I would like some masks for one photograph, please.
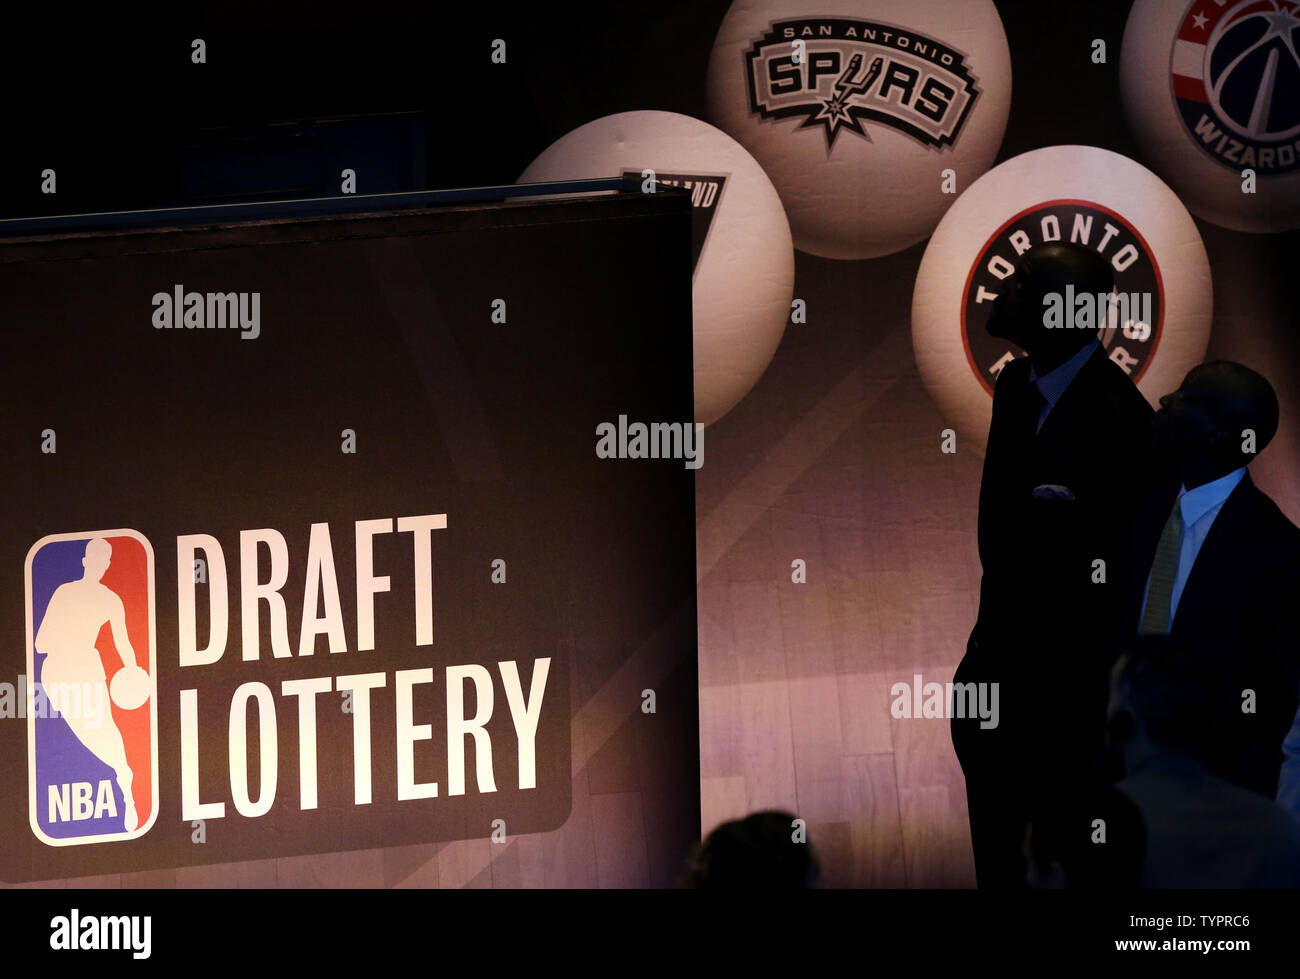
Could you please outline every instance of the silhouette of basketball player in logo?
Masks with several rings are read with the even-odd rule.
[[[124,800],[124,830],[134,831],[138,820],[132,796],[133,773],[128,763],[124,742],[109,709],[106,723],[91,724],[84,710],[68,710],[71,690],[78,689],[98,699],[90,702],[108,704],[105,668],[94,644],[105,622],[110,624],[115,647],[125,667],[139,669],[127,632],[122,599],[101,581],[111,562],[112,547],[107,540],[98,537],[87,542],[82,562],[85,570],[82,577],[59,585],[51,597],[34,642],[36,650],[47,657],[42,666],[40,680],[50,703],[64,718],[75,735],[87,749],[113,769]]]

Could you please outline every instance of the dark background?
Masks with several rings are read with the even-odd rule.
[[[939,458],[933,447],[945,423],[920,382],[907,334],[921,244],[878,259],[844,263],[796,252],[795,292],[817,315],[802,329],[788,328],[771,365],[749,395],[709,431],[708,464],[696,475],[703,829],[757,807],[782,806],[807,816],[829,886],[971,887],[964,789],[946,731],[920,723],[874,724],[864,695],[919,672],[938,680],[957,662],[973,619],[978,580],[973,531],[981,461],[974,453]],[[192,4],[143,16],[115,12],[100,23],[50,12],[43,23],[0,31],[0,71],[7,108],[0,120],[0,217],[337,193],[339,168],[355,167],[360,193],[510,183],[557,138],[592,119],[627,110],[662,109],[705,119],[705,76],[710,48],[730,0],[677,0],[656,4],[283,4]],[[997,163],[1043,145],[1091,144],[1143,161],[1121,108],[1117,69],[1129,0],[1068,4],[1041,0],[995,0],[1011,47],[1013,85],[1010,115]],[[1251,236],[1196,220],[1213,273],[1214,315],[1208,356],[1237,359],[1267,374],[1282,398],[1282,430],[1251,473],[1293,520],[1300,519],[1299,431],[1300,329],[1292,289],[1300,232]],[[627,754],[624,739],[607,752],[604,781],[620,785]],[[789,589],[790,558],[809,559],[808,588]],[[389,880],[340,863],[335,882]],[[58,197],[38,193],[43,167],[59,170]],[[490,43],[497,36],[508,42],[508,64],[491,64]],[[206,66],[188,61],[194,36],[209,42]],[[1088,58],[1095,37],[1107,41],[1107,65]],[[281,867],[279,881],[302,881]]]
[[[143,4],[130,16],[84,16],[0,29],[0,80],[7,110],[0,122],[0,218],[338,194],[342,168],[357,170],[359,194],[513,183],[532,160],[556,139],[585,122],[616,112],[653,108],[705,118],[705,72],[712,43],[730,0],[698,0],[644,5],[571,2],[548,4],[411,4],[382,1],[361,8],[343,3],[228,2],[185,5]],[[1141,160],[1119,105],[1118,58],[1130,0],[1061,4],[1030,0],[996,0],[1012,54],[1013,90],[1010,118],[996,163],[1041,146],[1068,143],[1095,145]],[[1281,281],[1300,246],[1300,231],[1259,239],[1272,244],[1239,256],[1240,236],[1199,221],[1215,271],[1236,260],[1266,280]],[[1094,65],[1087,55],[1094,37],[1107,41],[1108,65]],[[58,173],[58,195],[40,194],[40,172],[49,167]],[[207,41],[207,64],[190,63],[192,39]],[[507,42],[507,63],[492,64],[490,46],[497,37]]]
[[[61,23],[0,32],[0,71],[7,104],[0,214],[10,217],[197,203],[223,193],[236,200],[275,192],[338,193],[338,160],[358,169],[361,193],[510,183],[555,139],[585,122],[614,112],[653,108],[705,118],[704,72],[713,39],[731,0],[694,0],[653,5],[584,2],[475,4],[199,3],[96,23],[77,15]],[[1029,0],[997,0],[1012,52],[1014,85],[1011,117],[998,161],[1055,142],[1087,143],[1136,157],[1136,148],[1117,114],[1118,72],[1060,54],[1083,38],[1106,38],[1112,67],[1117,62],[1128,0],[1060,4]],[[415,114],[335,138],[311,124],[329,118],[392,113]],[[58,198],[39,194],[39,172],[49,166],[59,172]],[[507,64],[492,64],[488,56],[495,37],[507,41]],[[191,64],[190,41],[206,40],[208,64]]]

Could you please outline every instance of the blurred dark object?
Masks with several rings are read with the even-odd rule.
[[[796,817],[790,813],[779,811],[763,811],[719,825],[697,848],[683,881],[683,886],[696,889],[765,890],[803,889],[814,885],[819,875],[819,866],[810,841],[796,842],[794,838]]]

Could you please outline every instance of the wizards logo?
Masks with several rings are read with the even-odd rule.
[[[893,128],[936,150],[954,143],[979,94],[963,54],[937,40],[904,28],[857,20],[817,17],[778,22],[744,54],[751,110],[766,119],[806,116],[800,129],[819,128],[826,134],[828,152],[843,129],[871,142],[864,120]]]
[[[44,843],[57,846],[136,838],[146,832],[156,819],[158,783],[153,554],[149,541],[133,530],[97,532],[44,537],[31,548],[26,563],[29,813],[32,830]]]
[[[1264,175],[1290,172],[1300,166],[1300,0],[1196,0],[1188,8],[1174,44],[1171,72],[1174,101],[1185,126],[1201,149],[1232,169],[1250,167]]]

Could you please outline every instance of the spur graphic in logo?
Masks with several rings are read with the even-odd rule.
[[[1300,168],[1300,0],[1196,0],[1187,9],[1174,43],[1171,72],[1174,100],[1184,125],[1201,149],[1231,169],[1254,168],[1262,175],[1286,173]]]
[[[692,214],[692,270],[698,270],[700,257],[721,201],[728,177],[724,174],[707,174],[655,171],[656,182],[663,185],[683,188],[691,192]],[[628,179],[639,179],[642,172],[624,169],[621,176]]]
[[[984,328],[997,295],[1007,288],[1017,257],[1036,245],[1058,241],[1074,242],[1096,250],[1110,261],[1115,280],[1115,295],[1150,297],[1149,302],[1112,304],[1106,325],[1099,328],[1098,335],[1110,358],[1138,382],[1150,361],[1161,338],[1165,304],[1161,274],[1151,250],[1141,234],[1119,214],[1098,204],[1080,200],[1048,201],[1022,211],[996,231],[982,248],[970,270],[962,300],[962,340],[970,366],[983,387],[991,396],[996,376],[1008,362],[1025,354],[1020,348],[990,336]],[[1115,312],[1119,308],[1130,309],[1132,314],[1120,321]]]
[[[32,830],[44,843],[57,846],[133,839],[149,830],[157,816],[158,772],[154,606],[154,555],[147,538],[131,529],[47,536],[30,548],[25,569],[27,622],[29,813]]]
[[[822,127],[830,150],[842,129],[870,141],[863,119],[894,128],[935,149],[953,145],[979,93],[963,54],[939,41],[906,28],[854,19],[811,17],[777,23],[745,53],[750,109],[765,119],[807,116],[801,128]]]

